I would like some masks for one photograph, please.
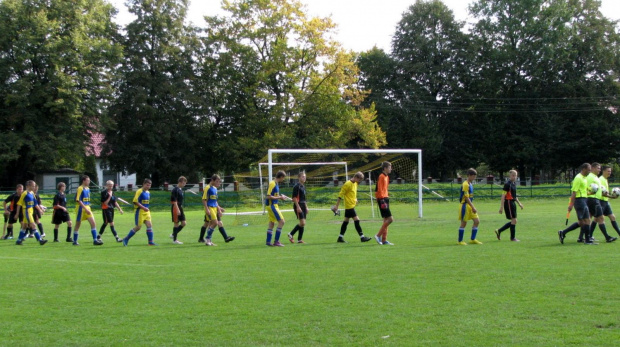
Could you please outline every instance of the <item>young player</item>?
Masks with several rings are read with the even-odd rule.
[[[219,230],[223,237],[226,243],[233,241],[235,238],[231,236],[228,236],[219,219],[224,210],[224,209],[219,206],[217,199],[218,198],[217,189],[221,184],[221,179],[219,175],[215,174],[210,178],[210,184],[205,188],[202,199],[203,205],[205,209],[205,223],[201,229],[201,233],[200,237],[203,238],[206,231],[207,236],[205,240],[205,245],[210,246],[217,246],[212,241],[212,237],[215,227],[219,225]]]
[[[620,237],[620,230],[614,214],[613,213],[611,206],[609,202],[609,198],[615,199],[618,198],[611,195],[611,191],[609,186],[608,179],[611,175],[612,171],[612,167],[603,164],[601,172],[601,176],[599,177],[601,184],[601,188],[605,188],[606,192],[607,193],[603,193],[600,203],[603,211],[603,215],[608,217],[611,221],[611,225]]]
[[[98,246],[103,244],[103,241],[98,239],[95,221],[90,205],[90,188],[89,190],[90,180],[89,176],[85,175],[81,177],[81,184],[77,190],[75,200],[77,204],[76,207],[76,221],[73,236],[73,246],[79,246],[78,239],[79,231],[82,221],[86,220],[89,222],[93,239],[93,245]]]
[[[279,185],[285,178],[287,174],[283,171],[278,171],[275,176],[274,180],[270,181],[267,192],[265,202],[268,212],[269,221],[268,225],[266,241],[266,245],[269,246],[284,247],[284,245],[279,241],[283,227],[285,223],[285,219],[279,209],[278,203],[279,199],[286,200],[292,200],[288,197],[279,193]],[[271,242],[274,227],[276,222],[278,222],[273,244]]]
[[[460,203],[459,216],[460,224],[458,238],[458,245],[467,245],[467,243],[463,241],[465,228],[469,220],[473,220],[473,225],[471,231],[471,238],[468,244],[483,244],[476,239],[479,223],[479,217],[476,209],[473,203],[473,181],[476,179],[477,171],[471,167],[467,172],[467,180],[463,182],[460,197]]]
[[[13,234],[13,226],[15,223],[19,223],[20,227],[23,220],[23,210],[19,211],[22,213],[17,214],[17,205],[23,192],[24,188],[22,184],[17,184],[16,188],[16,192],[11,195],[4,200],[4,205],[5,213],[9,211],[8,218],[7,232],[3,239],[12,239],[14,235]],[[7,203],[10,205],[7,207]]]
[[[596,184],[600,188],[593,194],[588,196],[587,200],[588,208],[590,212],[590,216],[594,219],[591,223],[590,228],[590,236],[592,237],[594,231],[598,223],[598,225],[605,238],[608,243],[616,241],[618,239],[610,236],[607,232],[605,222],[605,218],[601,203],[603,196],[603,191],[600,178],[598,176],[601,171],[601,165],[595,162],[591,164],[591,171],[587,177],[587,183],[589,188],[592,184]],[[584,235],[580,235],[578,242],[583,242]]]
[[[351,179],[344,183],[340,191],[336,204],[332,209],[334,213],[338,213],[338,208],[341,200],[344,200],[345,214],[337,242],[342,243],[348,243],[343,239],[350,219],[354,219],[355,228],[360,238],[361,242],[366,242],[372,239],[364,235],[361,227],[359,218],[356,213],[355,208],[357,201],[357,190],[359,182],[364,181],[364,176],[362,172],[357,172]]]
[[[53,200],[53,209],[52,224],[54,224],[54,242],[59,242],[58,233],[59,226],[63,223],[67,223],[67,231],[66,242],[73,242],[73,239],[71,238],[72,228],[72,222],[69,215],[68,211],[66,207],[66,194],[65,196],[66,184],[63,182],[59,182],[57,186],[58,191]]]
[[[98,234],[97,239],[101,240],[101,236],[102,236],[108,224],[110,225],[110,229],[117,242],[122,242],[122,239],[118,235],[115,229],[114,220],[115,208],[118,209],[121,216],[124,212],[119,204],[113,191],[114,186],[114,182],[109,179],[106,183],[106,189],[101,192],[101,205],[103,218],[103,222],[101,226]]]
[[[303,171],[298,174],[298,181],[293,188],[292,200],[294,203],[294,210],[297,218],[299,222],[293,229],[290,233],[287,234],[288,238],[291,243],[294,243],[294,236],[297,231],[299,232],[298,237],[297,243],[305,243],[303,240],[303,234],[305,229],[306,221],[306,217],[309,213],[306,200],[306,193],[304,184],[306,180],[306,173]]]
[[[41,209],[35,209],[34,212],[35,224],[36,222],[37,226],[42,238],[44,238],[46,235],[44,231],[42,223],[40,221],[42,217],[42,212],[46,211],[46,207],[43,205],[39,194],[38,195],[39,186],[35,184],[35,188],[33,192],[38,205]],[[29,237],[33,237],[32,231],[30,231],[30,233]]]
[[[26,191],[22,194],[18,203],[17,210],[23,209],[24,219],[16,245],[22,245],[23,241],[26,236],[26,229],[29,228],[33,231],[34,236],[41,245],[43,245],[48,241],[40,237],[34,217],[34,210],[38,209],[42,213],[35,197],[34,192],[36,185],[34,181],[30,180],[26,182]]]
[[[516,237],[517,211],[516,207],[517,203],[522,210],[523,208],[522,203],[518,200],[516,192],[516,180],[518,176],[518,172],[515,170],[509,170],[509,178],[504,185],[500,205],[499,214],[505,213],[506,219],[511,220],[500,228],[495,230],[496,235],[498,240],[501,240],[501,232],[509,228],[510,228],[510,240],[516,242],[520,242]]]
[[[10,212],[11,211],[7,209],[6,204],[6,200],[4,203],[4,213],[3,211],[4,222],[2,235],[0,238],[1,239],[5,240],[7,235],[8,221]]]
[[[186,184],[188,179],[183,176],[180,176],[176,187],[174,187],[171,193],[171,207],[172,221],[174,224],[173,231],[170,236],[173,240],[173,244],[184,244],[177,239],[178,234],[186,225],[186,219],[183,208],[184,196],[183,188]]]
[[[388,227],[393,222],[393,218],[389,206],[388,185],[389,187],[389,175],[392,170],[392,166],[390,162],[386,161],[382,163],[382,172],[379,176],[376,187],[375,196],[380,209],[380,212],[383,219],[383,223],[379,231],[375,236],[377,243],[381,245],[393,245],[391,242],[387,241]]]
[[[152,228],[151,216],[149,207],[150,205],[150,194],[149,190],[151,187],[152,181],[149,179],[144,179],[142,188],[137,190],[133,200],[135,212],[134,213],[135,226],[131,229],[126,237],[122,240],[123,246],[127,246],[129,241],[141,228],[142,224],[145,224],[147,228],[146,231],[149,246],[158,246],[154,241],[154,235]]]
[[[585,236],[585,240],[584,244],[591,245],[596,244],[591,240],[590,229],[590,212],[587,205],[587,198],[588,194],[587,183],[587,177],[591,170],[591,165],[588,163],[584,163],[579,167],[580,173],[576,175],[572,182],[570,202],[568,208],[568,214],[574,208],[577,214],[578,222],[574,223],[566,229],[558,231],[559,240],[563,244],[567,233],[580,227],[581,227],[581,231]]]

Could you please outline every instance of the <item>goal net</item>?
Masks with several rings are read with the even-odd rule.
[[[411,219],[423,216],[422,201],[421,150],[411,149],[354,150],[344,149],[313,150],[309,149],[272,149],[250,171],[234,174],[236,185],[236,202],[227,208],[226,214],[236,216],[232,225],[259,225],[267,223],[264,201],[268,185],[278,171],[283,170],[288,175],[280,185],[280,193],[291,197],[293,187],[298,181],[299,172],[305,172],[307,179],[305,184],[309,211],[307,222],[315,221],[341,223],[343,216],[335,216],[329,208],[336,203],[341,186],[359,170],[364,174],[365,180],[359,184],[357,193],[358,203],[356,210],[359,217],[366,220],[382,220],[375,198],[376,179],[382,171],[381,163],[388,160],[392,165],[389,190],[391,210],[398,220]],[[280,200],[279,205],[288,225],[294,225],[296,219],[293,209],[293,202]]]

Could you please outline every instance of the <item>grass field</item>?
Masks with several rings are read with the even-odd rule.
[[[585,246],[575,242],[579,231],[572,231],[563,246],[558,241],[557,230],[564,225],[566,199],[524,200],[525,210],[519,212],[517,236],[522,242],[497,241],[492,231],[506,222],[498,213],[499,201],[476,201],[481,219],[479,237],[484,245],[457,246],[457,203],[426,203],[423,220],[417,219],[417,207],[393,206],[396,221],[390,229],[390,239],[396,246],[379,246],[375,242],[359,243],[352,224],[347,233],[348,244],[336,244],[340,218],[311,219],[305,231],[305,245],[287,243],[285,248],[264,247],[266,223],[227,227],[227,231],[238,239],[226,245],[216,230],[214,240],[219,247],[209,247],[196,243],[203,215],[190,211],[188,225],[179,236],[185,245],[171,245],[169,213],[154,212],[155,247],[147,247],[144,231],[134,237],[127,248],[114,242],[108,228],[102,248],[91,246],[88,228],[82,228],[79,248],[66,243],[49,243],[41,248],[32,238],[19,248],[12,240],[0,241],[0,325],[0,346],[174,346],[187,345],[260,346],[267,345],[320,346],[430,345],[447,346],[552,346],[567,345],[612,346],[620,342],[620,280],[617,273],[620,243]],[[131,217],[116,215],[117,228],[124,237],[130,227]],[[364,233],[372,236],[380,226],[379,220],[363,220]],[[43,218],[49,240],[52,231],[49,214]],[[286,232],[293,228],[294,220],[287,214]],[[358,212],[363,216],[369,213],[362,205]],[[594,236],[603,239],[598,230]]]

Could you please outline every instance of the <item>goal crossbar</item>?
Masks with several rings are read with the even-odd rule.
[[[423,218],[422,197],[423,192],[422,189],[422,149],[268,149],[268,171],[269,179],[273,178],[273,170],[272,168],[273,164],[277,165],[282,163],[273,163],[273,153],[281,153],[290,154],[294,153],[307,154],[313,153],[322,154],[350,154],[354,153],[361,154],[387,154],[391,153],[408,154],[417,154],[418,160],[418,212],[419,218]]]

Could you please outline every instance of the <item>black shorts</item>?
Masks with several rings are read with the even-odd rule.
[[[296,215],[297,219],[301,220],[302,219],[306,219],[306,216],[308,211],[307,206],[305,202],[299,202],[299,205],[302,211],[300,212],[299,213],[295,207],[294,210],[294,211]]]
[[[102,209],[103,220],[103,224],[108,224],[114,222],[114,218],[115,212],[113,208],[108,208],[106,209]]]
[[[36,220],[40,220],[42,216],[40,211],[38,209],[34,208],[33,210],[34,217]]]
[[[57,225],[68,222],[70,221],[70,217],[68,212],[59,209],[55,209],[53,212],[52,220],[52,224]]]
[[[354,208],[350,209],[345,209],[345,213],[344,217],[347,218],[352,218],[357,217],[357,216],[356,212]]]
[[[608,201],[605,201],[601,200],[600,202],[603,213],[604,216],[608,216],[613,214],[613,212],[611,206]]]
[[[389,205],[389,198],[384,198],[380,199],[377,199],[377,203],[378,203],[382,219],[383,218],[388,218],[392,216]]]
[[[18,222],[21,223],[23,222],[23,209],[20,209],[20,212],[18,218],[15,214],[15,210],[10,213],[9,220],[9,224],[14,224]]]
[[[579,220],[589,219],[590,218],[590,214],[586,200],[586,198],[576,198],[574,204],[574,208],[576,213]]]
[[[174,206],[173,205],[171,209],[172,221],[173,223],[177,223],[179,222],[186,221],[186,217],[184,213],[183,207],[179,207],[180,214],[176,215]]]
[[[588,209],[592,217],[596,218],[602,216],[603,212],[602,208],[600,204],[600,200],[596,198],[587,198],[587,203]]]
[[[510,220],[514,218],[517,218],[517,210],[516,201],[514,200],[507,200],[507,198],[504,202],[504,210],[506,218]]]

